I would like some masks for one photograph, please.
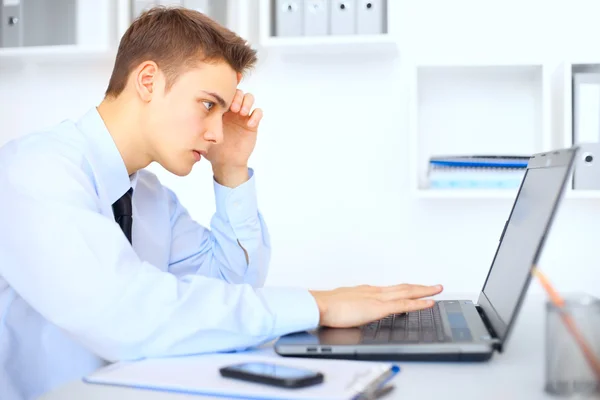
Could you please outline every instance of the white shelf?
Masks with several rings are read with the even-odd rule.
[[[494,64],[485,59],[478,61],[473,59],[463,64],[455,60],[420,60],[410,68],[409,133],[411,164],[411,188],[422,198],[510,198],[512,189],[438,190],[428,189],[427,174],[430,157],[451,155],[494,154],[528,155],[553,149],[557,143],[550,128],[551,90],[551,72],[546,64],[539,62],[529,63],[524,60]]]
[[[97,0],[93,1],[81,0],[76,0],[76,6],[74,10],[69,7],[67,12],[59,15],[67,20],[59,20],[59,16],[51,13],[42,16],[28,8],[21,8],[21,24],[25,24],[17,31],[21,43],[15,47],[0,47],[0,67],[25,64],[33,62],[38,63],[61,61],[69,62],[76,61],[95,61],[111,56],[111,48],[115,47],[115,0]],[[74,31],[66,37],[58,35],[44,40],[44,34],[50,35],[53,24],[72,24]],[[25,33],[33,26],[40,31],[33,35]]]
[[[576,190],[568,189],[565,197],[571,199],[600,199],[600,190],[597,191],[593,190]]]
[[[120,39],[132,22],[132,0],[77,0],[76,24],[76,44],[40,46],[29,46],[10,48],[0,48],[0,67],[32,63],[88,61],[114,60]],[[247,21],[250,12],[247,0],[209,0],[210,10],[218,11],[219,21],[238,33],[244,38],[249,32]],[[167,5],[184,4],[180,1],[161,2]]]
[[[323,53],[327,54],[334,53],[377,53],[386,52],[396,53],[398,46],[396,38],[389,33],[389,16],[395,2],[391,0],[387,0],[387,15],[386,32],[379,34],[359,34],[335,35],[284,37],[278,37],[273,34],[274,20],[272,9],[273,0],[260,0],[259,35],[259,45],[265,49],[274,49],[286,53]]]
[[[526,154],[572,146],[572,72],[592,69],[600,70],[600,59],[572,60],[558,64],[547,64],[515,59],[494,63],[487,59],[455,60],[447,59],[421,58],[413,70],[410,107],[410,130],[412,178],[411,191],[417,199],[499,199],[514,200],[518,189],[493,190],[479,189],[427,189],[425,175],[429,156],[443,154],[468,154],[478,151],[482,153],[510,153],[511,149],[516,153]],[[471,109],[464,99],[477,90],[500,96],[498,103],[510,104],[509,94],[514,100],[514,112],[504,109],[500,115],[485,115],[491,124],[498,123],[498,117],[512,118],[523,126],[525,122],[534,123],[534,128],[526,131],[517,125],[510,131],[514,132],[505,140],[497,142],[502,131],[490,127],[490,131],[496,130],[495,135],[476,144],[475,137],[466,132],[473,127],[455,127],[447,136],[441,127],[450,126],[455,122],[448,118],[447,112],[456,120],[464,122],[469,119],[460,110],[471,113],[483,110],[493,111],[493,103],[483,108],[473,103]],[[573,190],[569,179],[565,194],[565,200],[600,200],[600,190]],[[530,117],[521,120],[514,115],[519,109],[528,111]],[[449,100],[456,95],[455,103],[459,103],[459,109]],[[507,78],[504,82],[505,88],[494,83],[501,83],[502,77]],[[472,99],[486,99],[482,96],[472,95]],[[495,95],[489,95],[485,101],[490,101]],[[444,104],[450,109],[440,109]],[[429,124],[434,119],[438,124]],[[439,108],[434,107],[439,101]]]
[[[514,199],[517,193],[517,190],[507,189],[487,190],[489,189],[419,189],[415,191],[415,195],[417,198],[428,199]]]
[[[68,62],[81,60],[92,61],[111,59],[116,53],[116,49],[111,49],[104,47],[99,47],[75,45],[59,45],[57,46],[39,46],[12,48],[0,48],[0,66],[4,66],[32,62],[53,62],[55,61]]]
[[[469,199],[507,199],[513,201],[516,197],[517,193],[517,189],[499,189],[495,190],[477,189],[419,189],[414,192],[415,198],[424,199],[460,199],[464,200]],[[591,200],[593,199],[600,200],[600,191],[582,190],[574,190],[567,188],[565,195],[565,199]]]
[[[497,68],[514,67],[518,68],[525,67],[540,66],[544,65],[544,61],[534,58],[530,58],[525,56],[513,55],[509,55],[487,54],[483,55],[470,52],[466,54],[455,53],[447,54],[436,53],[431,55],[424,51],[411,56],[415,65],[421,68],[430,67],[452,67],[459,68],[478,67]]]
[[[261,46],[266,49],[277,49],[283,52],[292,53],[365,53],[396,52],[398,46],[395,39],[388,35],[342,35],[338,36],[293,37],[268,37],[262,41]]]
[[[374,45],[381,44],[385,45],[396,44],[395,39],[385,33],[381,35],[348,35],[326,36],[298,37],[269,37],[264,40],[262,44],[266,47],[302,47],[325,46],[348,45]]]

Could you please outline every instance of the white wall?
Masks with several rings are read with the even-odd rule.
[[[592,2],[553,2],[531,1],[475,2],[415,1],[396,3],[391,30],[401,40],[401,53],[397,58],[388,54],[366,57],[358,55],[290,57],[261,51],[261,64],[242,86],[254,93],[265,114],[252,164],[257,172],[260,207],[268,221],[273,242],[273,259],[268,283],[323,288],[364,283],[385,284],[404,282],[445,284],[447,292],[475,292],[480,289],[496,249],[498,239],[512,203],[509,199],[413,199],[408,194],[409,170],[406,63],[415,53],[451,57],[471,56],[496,58],[526,56],[560,59],[572,55],[592,54],[590,49],[599,48],[600,26],[596,18],[599,7]],[[82,113],[99,101],[109,77],[111,64],[63,65],[22,70],[0,70],[0,142],[10,138]],[[600,200],[565,199],[540,263],[560,290],[584,290],[600,296],[600,251]],[[189,178],[178,178],[161,173],[164,182],[175,189],[196,219],[207,224],[214,208],[208,163],[200,164]],[[572,47],[572,38],[582,38]]]

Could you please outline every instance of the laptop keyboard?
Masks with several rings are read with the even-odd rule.
[[[442,321],[437,301],[434,306],[423,310],[399,314],[394,314],[362,326],[362,343],[367,344],[407,342],[424,343],[445,342],[445,337],[442,326]]]

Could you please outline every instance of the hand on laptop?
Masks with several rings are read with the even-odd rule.
[[[359,326],[382,318],[391,314],[407,312],[428,308],[434,305],[434,300],[423,300],[422,298],[429,297],[440,293],[443,289],[441,285],[431,286],[402,284],[391,286],[376,286],[364,285],[353,287],[344,287],[328,291],[310,291],[317,303],[320,314],[320,325],[329,327],[346,328]]]

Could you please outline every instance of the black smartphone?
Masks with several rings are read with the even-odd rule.
[[[241,363],[220,368],[220,374],[225,377],[237,379],[287,388],[299,388],[306,387],[322,383],[324,379],[323,373],[302,368],[293,367],[263,362],[249,362],[247,363]]]

